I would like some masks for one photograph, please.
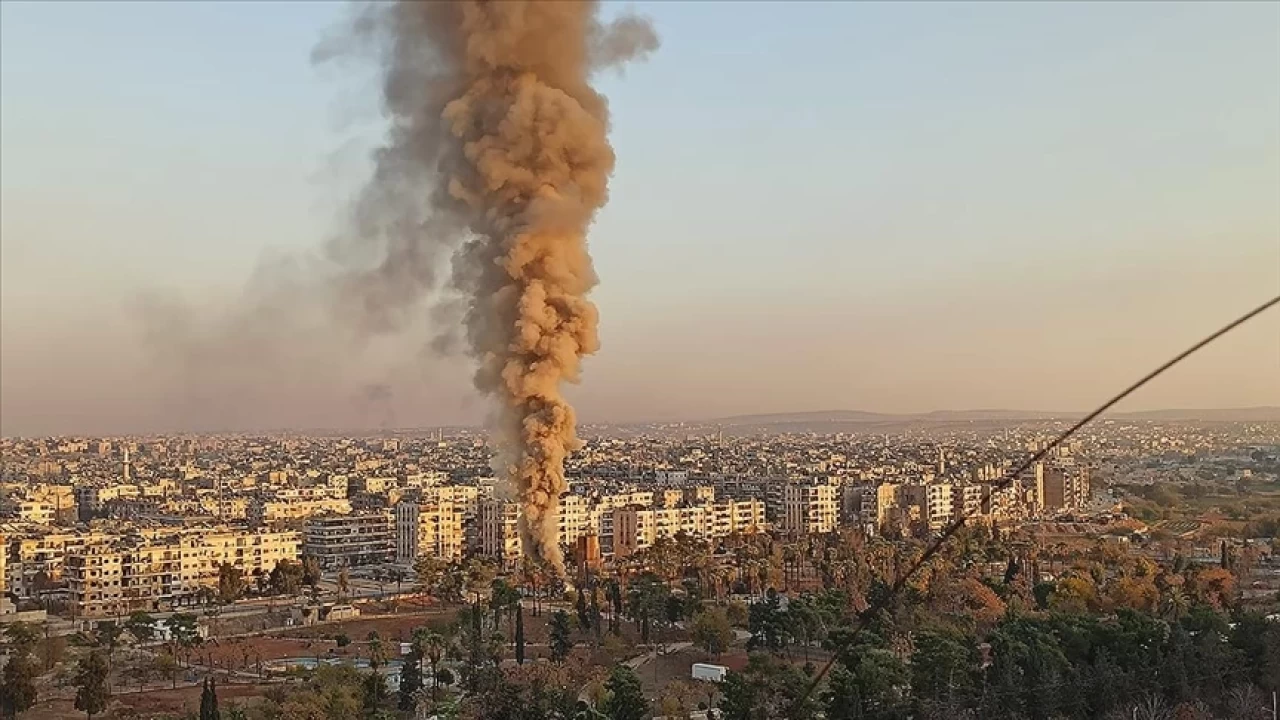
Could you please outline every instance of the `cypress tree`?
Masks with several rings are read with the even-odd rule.
[[[422,656],[416,645],[405,658],[400,673],[398,707],[402,710],[413,710],[416,703],[415,694],[422,686]]]
[[[110,698],[110,691],[107,684],[108,672],[107,660],[100,651],[95,650],[79,662],[76,678],[77,691],[74,704],[75,708],[85,712],[89,719],[105,710]]]
[[[515,620],[515,630],[514,634],[515,650],[515,658],[518,664],[523,665],[525,658],[525,640],[523,614],[523,605],[517,605]]]
[[[220,720],[220,712],[218,708],[218,704],[215,683],[211,677],[205,679],[202,691],[199,715],[200,720]]]

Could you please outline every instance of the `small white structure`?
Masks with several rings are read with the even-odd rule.
[[[695,680],[715,682],[719,682],[723,681],[727,674],[728,668],[721,665],[698,663],[692,664],[692,678]]]

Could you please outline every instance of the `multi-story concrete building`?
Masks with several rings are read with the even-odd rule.
[[[570,494],[562,497],[557,518],[559,543],[566,548],[576,548],[579,538],[590,534],[599,536],[600,528],[600,504],[585,496]]]
[[[446,534],[439,543],[444,547],[451,547],[455,542],[452,536],[455,527],[460,523],[461,529],[461,553],[475,552],[479,545],[479,504],[482,498],[490,496],[489,491],[473,485],[442,485],[429,483],[420,490],[420,495],[423,500],[429,502],[452,503],[454,518],[450,520],[451,526],[446,529]]]
[[[764,502],[757,500],[737,501],[707,502],[696,507],[702,507],[708,516],[706,533],[708,537],[724,537],[735,533],[752,534],[764,531],[766,523]]]
[[[1080,507],[1088,503],[1090,496],[1089,475],[1086,467],[1080,465],[1059,462],[1045,469],[1042,485],[1043,509],[1047,511],[1069,510]]]
[[[922,507],[922,513],[930,530],[936,531],[941,529],[951,522],[955,514],[955,500],[954,486],[948,483],[933,483],[925,486],[925,503]]]
[[[10,614],[13,610],[12,602],[8,600],[7,564],[7,548],[5,536],[0,535],[0,614]]]
[[[6,579],[9,590],[19,597],[33,597],[41,584],[46,586],[56,584],[62,580],[66,553],[86,544],[105,541],[110,537],[101,533],[69,531],[57,531],[46,527],[12,526],[5,529],[7,541],[4,553],[7,557],[7,574]]]
[[[677,506],[684,502],[685,498],[685,492],[681,489],[667,488],[655,491],[655,504],[661,507],[668,508]]]
[[[683,501],[688,504],[697,504],[714,502],[716,498],[715,493],[715,487],[708,485],[698,485],[684,488],[683,492],[684,494]]]
[[[943,528],[953,519],[955,510],[954,487],[949,483],[905,484],[899,491],[900,504],[904,506],[913,506],[919,508],[919,520],[930,530],[936,531]]]
[[[878,484],[846,485],[842,490],[842,522],[859,525],[872,532],[879,532],[883,530],[891,513],[899,501],[899,489],[903,486],[897,483],[883,482]]]
[[[840,488],[833,484],[822,482],[804,483],[794,482],[785,484],[782,493],[782,508],[780,529],[785,533],[808,534],[833,532],[838,526],[841,495]]]
[[[196,603],[216,589],[221,567],[227,564],[240,570],[247,581],[271,571],[282,560],[298,560],[301,535],[291,531],[244,532],[224,527],[181,530],[144,530],[129,536],[92,536],[66,552],[65,573],[75,614],[83,618],[137,611],[159,611]]]
[[[466,505],[449,500],[434,500],[430,501],[404,500],[395,505],[396,547],[396,563],[411,564],[421,555],[428,555],[447,560],[456,560],[462,557],[466,549],[468,515]]]
[[[640,508],[636,506],[616,508],[612,511],[613,551],[616,556],[625,557],[651,546],[658,538],[671,538],[681,534],[698,538],[722,537],[734,533],[753,533],[763,531],[765,524],[765,505],[759,500],[742,501],[730,501],[692,506]]]
[[[269,573],[282,560],[297,561],[300,557],[302,535],[295,531],[269,529],[256,532],[246,532],[220,529],[197,529],[186,531],[176,538],[182,549],[182,569],[184,581],[202,582],[209,578],[215,578],[221,565],[226,564],[238,568],[248,577]]]
[[[1044,463],[1040,461],[1033,464],[1018,475],[1013,485],[1018,488],[1021,500],[1026,506],[1026,512],[1033,514],[1038,514],[1044,510]]]
[[[19,503],[16,516],[18,520],[43,525],[53,525],[57,516],[58,509],[54,503],[42,500],[26,500]]]
[[[72,612],[77,617],[96,617],[125,614],[126,610],[123,592],[123,554],[111,544],[104,543],[85,546],[68,554],[65,563],[65,571],[72,602]]]
[[[963,516],[974,522],[983,522],[989,520],[989,514],[984,512],[984,491],[981,485],[967,484],[969,485],[953,485],[953,518]]]
[[[342,567],[389,563],[395,561],[396,547],[396,532],[390,512],[377,512],[356,515],[317,517],[308,520],[305,527],[303,554],[317,559],[322,568],[329,569]]]
[[[80,485],[75,488],[75,498],[79,520],[86,521],[98,515],[102,509],[102,500],[100,494],[100,488],[87,485]]]
[[[352,512],[351,502],[345,498],[318,498],[283,500],[255,500],[247,503],[245,512],[247,520],[254,525],[264,525],[283,521],[303,519],[319,515],[344,515]]]
[[[512,566],[521,557],[521,547],[518,529],[519,508],[516,502],[497,498],[491,498],[480,502],[479,521],[479,550],[480,554],[497,560],[505,566]]]

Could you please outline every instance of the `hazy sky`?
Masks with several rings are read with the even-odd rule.
[[[608,204],[593,231],[603,346],[573,394],[586,421],[696,418],[753,412],[832,409],[912,411],[993,407],[1074,411],[1095,403],[1234,315],[1280,292],[1280,5],[1273,3],[918,4],[662,2],[633,8],[653,18],[663,46],[649,62],[600,79],[613,109],[618,164]],[[334,3],[2,3],[0,11],[0,432],[8,434],[238,428],[409,425],[476,421],[484,409],[470,390],[465,362],[430,357],[413,335],[362,353],[315,324],[282,342],[276,338],[204,358],[194,370],[155,350],[146,334],[216,320],[265,257],[306,258],[333,233],[381,129],[372,79],[309,64],[309,51],[345,10]],[[1280,404],[1280,312],[1273,312],[1174,371],[1129,403],[1130,409]],[[157,325],[155,298],[189,305]]]

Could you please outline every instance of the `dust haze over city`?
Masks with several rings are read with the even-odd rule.
[[[1,708],[8,714],[180,717],[199,694],[201,720],[313,718],[791,718],[1270,718],[1280,704],[1280,120],[1280,4],[660,3],[404,0],[375,3],[0,4],[0,547]],[[1093,416],[1085,414],[1179,352],[1256,307],[1256,311]]]

